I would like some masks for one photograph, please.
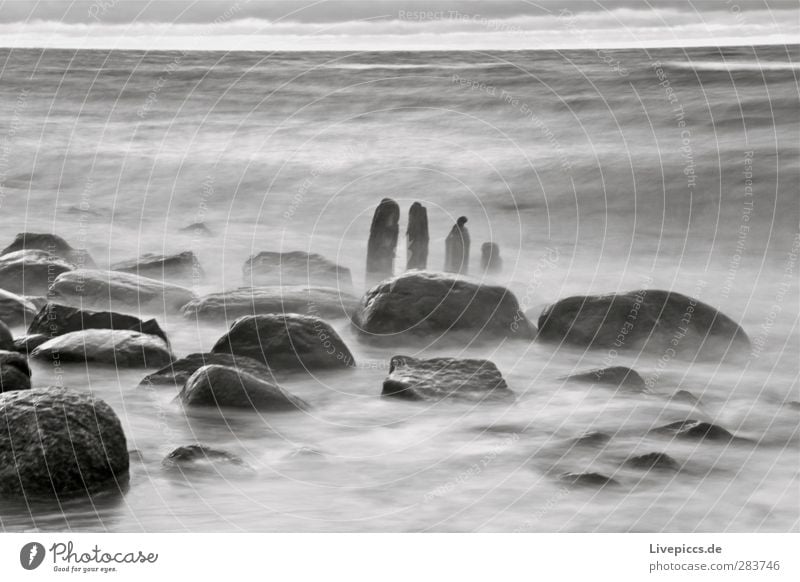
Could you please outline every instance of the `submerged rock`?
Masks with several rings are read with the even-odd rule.
[[[77,307],[116,311],[120,310],[152,312],[178,311],[185,304],[194,299],[194,294],[187,288],[127,273],[95,270],[76,270],[59,275],[51,288],[51,293],[66,303]]]
[[[59,257],[45,251],[32,249],[17,251],[0,256],[0,285],[8,292],[35,295],[46,294],[50,286],[61,273],[75,270],[76,266]]]
[[[384,381],[382,395],[409,400],[441,400],[447,398],[457,398],[480,401],[487,400],[514,400],[514,394],[508,387],[501,373],[491,361],[479,359],[438,358],[418,359],[405,356],[396,356],[391,359],[389,375]]]
[[[13,242],[0,252],[0,256],[23,250],[40,250],[65,260],[79,268],[93,269],[97,266],[87,251],[83,249],[75,249],[60,236],[47,233],[31,233],[27,232],[17,234]]]
[[[86,329],[107,329],[128,330],[156,336],[169,343],[166,335],[155,319],[144,321],[132,315],[113,312],[83,310],[58,303],[48,303],[39,312],[29,326],[28,334],[43,334],[53,337]]]
[[[34,317],[38,310],[35,305],[30,299],[2,289],[0,289],[0,322],[4,323],[11,326],[20,325],[27,325]]]
[[[89,394],[59,387],[49,387],[0,393],[0,496],[26,498],[63,498],[94,493],[104,489],[118,489],[128,482],[129,461],[126,439],[119,420],[113,410],[103,401],[92,398]]]
[[[620,484],[617,481],[610,477],[594,472],[589,472],[587,473],[567,473],[563,474],[558,478],[562,481],[573,486],[590,487],[595,487],[616,486]]]
[[[348,318],[358,306],[358,299],[337,289],[328,287],[280,286],[243,288],[211,294],[193,300],[186,304],[182,311],[184,316],[206,320],[232,320],[249,315],[294,313],[331,318]]]
[[[7,351],[14,351],[15,346],[13,336],[10,330],[4,323],[0,322],[0,350]]]
[[[180,232],[190,234],[194,236],[198,236],[209,237],[213,236],[213,233],[209,227],[205,223],[201,222],[197,222],[189,225],[185,227],[179,229]]]
[[[356,365],[353,356],[339,335],[324,321],[316,317],[293,314],[278,315],[270,314],[244,317],[237,319],[228,332],[218,340],[212,349],[212,353],[225,353],[247,356],[265,363],[274,371],[300,369],[348,368]]]
[[[193,444],[179,447],[171,452],[161,463],[168,469],[176,469],[184,473],[210,473],[222,476],[251,475],[256,471],[240,457],[224,451],[211,448],[201,444]]]
[[[139,385],[170,385],[183,386],[192,374],[201,367],[208,365],[219,365],[234,368],[261,378],[272,378],[272,371],[263,363],[245,356],[235,356],[230,354],[210,353],[194,353],[174,361],[157,371],[145,377]]]
[[[573,440],[573,445],[590,446],[599,446],[608,443],[612,437],[605,433],[598,431],[591,431],[583,434]]]
[[[51,337],[43,334],[31,334],[14,338],[14,350],[22,354],[28,354],[36,348],[51,339]]]
[[[252,256],[246,261],[243,267],[243,279],[246,286],[268,285],[289,286],[294,285],[319,286],[348,289],[352,289],[352,279],[350,270],[331,261],[320,255],[301,251],[279,252],[273,252],[265,251]]]
[[[606,385],[618,387],[636,391],[641,391],[645,390],[645,381],[636,371],[630,368],[622,366],[615,366],[613,367],[592,370],[581,374],[570,375],[566,380],[596,384]]]
[[[536,330],[521,311],[514,295],[505,287],[486,285],[454,275],[421,271],[412,271],[377,284],[365,294],[352,321],[367,341],[381,340],[395,343],[420,337],[462,334],[466,339],[485,338],[533,339]]]
[[[39,359],[47,358],[65,362],[93,362],[114,365],[118,367],[163,367],[172,360],[172,355],[167,345],[162,339],[155,336],[127,330],[88,329],[82,331],[66,333],[51,339],[31,351],[31,357]]]
[[[0,393],[15,390],[26,390],[31,388],[31,371],[26,358],[17,352],[0,351]]]
[[[690,419],[688,420],[675,422],[653,430],[653,432],[689,439],[723,441],[729,441],[735,439],[734,435],[725,429],[719,426],[705,422]]]
[[[655,452],[632,457],[625,461],[625,465],[634,468],[644,470],[656,470],[679,471],[680,465],[674,459],[665,453],[660,453]]]
[[[627,293],[598,296],[578,296],[566,298],[546,308],[539,318],[539,338],[544,341],[561,342],[584,348],[596,348],[622,350],[644,350],[660,352],[670,357],[694,357],[700,354],[707,356],[750,348],[750,343],[744,330],[735,322],[709,305],[679,293],[655,290],[640,290]]]
[[[184,252],[168,255],[169,254],[147,253],[137,258],[119,262],[112,264],[111,270],[133,274],[158,280],[190,281],[201,280],[204,276],[204,272],[196,255],[191,251]]]
[[[700,400],[696,397],[690,392],[682,389],[675,392],[670,398],[672,401],[685,403],[696,406],[700,404]]]
[[[215,365],[208,365],[197,369],[188,380],[178,398],[187,406],[209,406],[223,408],[240,408],[267,411],[303,410],[309,407],[303,400],[288,393],[278,386],[248,373],[230,367]]]

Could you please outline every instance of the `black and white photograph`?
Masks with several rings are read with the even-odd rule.
[[[440,554],[487,561],[507,543],[533,552],[540,542],[583,548],[607,540],[636,541],[633,579],[723,579],[720,571],[752,580],[781,580],[800,575],[800,564],[778,548],[800,538],[800,5],[796,0],[0,0],[0,570],[7,580],[55,577],[123,579],[165,575],[187,534],[208,534],[203,559],[180,567],[203,569],[233,559],[239,533],[257,554],[266,534],[316,534],[300,561],[312,562],[319,545],[375,543],[402,569],[420,547],[467,544]],[[569,579],[570,567],[617,581],[612,558],[591,565],[573,553],[557,571],[530,570],[530,579]],[[726,546],[728,534],[745,534],[752,556]],[[361,580],[334,570],[331,579]]]

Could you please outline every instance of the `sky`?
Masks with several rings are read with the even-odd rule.
[[[500,50],[766,44],[795,44],[800,42],[800,2],[793,0],[429,0],[0,0],[0,47],[34,47],[203,50]]]

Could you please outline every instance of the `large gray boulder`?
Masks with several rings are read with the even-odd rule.
[[[40,250],[62,259],[78,268],[95,269],[96,263],[85,249],[75,249],[60,236],[48,233],[26,233],[17,233],[13,242],[0,252],[0,256],[23,250]]]
[[[391,359],[389,375],[384,381],[382,395],[409,400],[429,400],[436,401],[448,398],[482,401],[514,400],[514,394],[508,387],[502,375],[493,362],[481,359],[465,359],[442,357],[426,359],[419,359],[406,356],[396,356]]]
[[[303,410],[309,407],[303,400],[290,394],[277,385],[243,371],[225,366],[209,365],[198,369],[188,380],[178,398],[187,406],[207,406],[223,408],[240,408],[267,411]]]
[[[35,304],[28,298],[0,289],[0,321],[10,326],[23,325],[27,325],[34,317],[38,311]]]
[[[137,317],[131,315],[113,312],[83,310],[73,307],[56,303],[48,303],[43,307],[32,321],[28,329],[28,334],[43,334],[53,337],[86,329],[108,329],[129,330],[156,336],[164,340],[168,344],[167,336],[155,319],[144,321]]]
[[[51,288],[51,294],[62,303],[82,308],[115,311],[127,311],[153,313],[176,312],[185,304],[194,299],[194,295],[190,290],[183,287],[127,273],[96,270],[75,270],[58,276]]]
[[[270,315],[247,316],[236,320],[228,332],[218,340],[212,349],[212,353],[227,353],[247,356],[262,362],[275,371],[305,369],[347,368],[355,365],[355,361],[348,347],[330,325],[317,317],[294,314],[268,314]]]
[[[162,339],[156,336],[127,330],[88,329],[83,331],[71,332],[55,337],[35,348],[30,354],[32,358],[57,360],[65,362],[93,362],[124,367],[160,368],[172,361],[172,355],[168,346]]]
[[[656,290],[640,290],[622,294],[570,297],[559,301],[545,309],[539,318],[539,339],[550,342],[559,342],[583,348],[646,351],[658,352],[673,357],[689,357],[715,355],[751,348],[745,331],[735,322],[711,306],[679,293]]]
[[[246,315],[296,313],[328,318],[349,318],[358,306],[358,298],[331,287],[282,286],[266,286],[243,288],[211,294],[196,299],[186,304],[182,311],[186,317],[204,320],[233,320]]]
[[[26,390],[31,388],[31,371],[26,358],[22,355],[16,352],[0,351],[0,393],[15,390]]]
[[[106,489],[121,489],[128,481],[129,456],[126,439],[119,420],[113,410],[103,401],[92,398],[89,394],[59,387],[49,387],[0,393],[0,496],[31,499],[40,498],[63,498],[94,493]]]
[[[280,252],[273,252],[265,251],[252,256],[246,261],[243,267],[243,276],[244,284],[249,286],[268,285],[286,286],[290,285],[323,286],[344,289],[348,290],[352,288],[352,277],[349,269],[333,262],[318,254],[300,251]]]
[[[137,258],[118,262],[111,265],[111,270],[129,273],[158,280],[184,282],[198,281],[204,279],[204,272],[196,255],[191,250],[173,254],[147,253]]]
[[[272,372],[268,366],[261,362],[249,357],[222,353],[192,353],[171,363],[147,376],[140,382],[140,386],[163,385],[183,386],[192,374],[200,368],[209,365],[216,365],[230,367],[264,379],[273,377]]]
[[[513,293],[501,286],[486,285],[457,275],[420,271],[412,271],[377,284],[364,295],[353,321],[363,338],[369,341],[397,342],[412,340],[419,337],[459,336],[467,340],[486,338],[532,339],[535,335],[535,328],[523,314]]]
[[[9,292],[31,295],[43,295],[47,293],[50,286],[61,273],[75,270],[75,265],[45,251],[29,249],[14,252],[0,256],[0,286]]]

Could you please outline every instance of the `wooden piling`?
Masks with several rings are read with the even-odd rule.
[[[498,243],[488,242],[484,242],[481,247],[481,264],[482,270],[486,273],[499,273],[502,269],[502,259],[500,256],[500,251]]]
[[[400,210],[398,205],[395,201],[385,197],[377,207],[373,216],[368,243],[366,270],[366,281],[369,286],[392,276],[394,271],[394,262],[396,247],[398,239]]]
[[[444,270],[448,272],[467,274],[469,269],[470,241],[469,231],[466,227],[467,217],[461,216],[452,228],[445,241],[445,263]]]
[[[427,268],[429,237],[427,209],[418,202],[414,202],[409,209],[409,216],[406,234],[407,242],[407,261],[406,270],[417,269],[423,270]]]

